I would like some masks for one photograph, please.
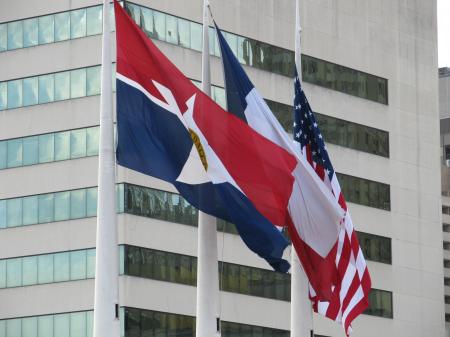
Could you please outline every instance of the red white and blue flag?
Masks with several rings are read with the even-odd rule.
[[[284,226],[294,218],[309,219],[310,225],[326,221],[336,234],[323,233],[325,238],[312,245],[324,255],[337,235],[344,212],[307,162],[298,158],[292,149],[288,149],[275,137],[269,136],[251,127],[238,115],[224,110],[196,87],[167,59],[128,16],[115,1],[117,46],[117,112],[118,134],[117,161],[120,165],[170,182],[194,206],[207,213],[234,223],[243,240],[250,249],[268,261],[275,270],[286,272],[290,264],[281,257],[288,243],[276,226]],[[289,212],[292,200],[300,200],[295,212]],[[313,234],[305,230],[306,236]]]
[[[296,157],[298,164],[294,173],[295,180],[293,190],[288,204],[289,214],[287,220],[290,236],[310,282],[310,293],[315,311],[342,324],[349,335],[351,321],[367,307],[369,290],[371,286],[369,273],[361,250],[342,194],[335,174],[327,153],[324,142],[313,113],[300,86],[299,78],[295,75],[295,91],[294,104],[295,118],[293,142],[276,119],[263,99],[256,90],[228,45],[221,32],[216,25],[223,63],[228,110],[245,122],[257,132],[284,148]],[[334,201],[317,199],[313,189],[308,184],[318,183],[325,189]],[[331,208],[337,202],[343,214],[340,223],[333,218]]]

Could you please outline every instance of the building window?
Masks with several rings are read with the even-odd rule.
[[[388,318],[393,318],[393,307],[392,292],[383,290],[376,289],[372,288],[369,295],[369,304],[368,308],[364,312],[364,314],[378,316]]]
[[[450,268],[450,260],[444,259],[443,263],[445,268]]]
[[[100,34],[102,30],[102,6],[93,6],[39,17],[0,24],[0,52],[10,50]],[[387,105],[387,80],[376,76],[305,55],[302,56],[302,64],[304,81]],[[128,13],[150,38],[156,39],[198,51],[202,50],[201,25],[197,23],[128,2],[125,7]],[[238,60],[243,64],[293,78],[294,68],[294,52],[292,51],[231,33],[224,32],[225,37]],[[210,54],[220,57],[220,50],[215,30],[210,28]]]
[[[450,296],[446,296],[444,297],[445,301],[446,304],[450,304]]]
[[[41,337],[56,337],[60,336],[71,337],[93,337],[93,311],[81,311],[79,312],[63,313],[48,315],[26,317],[0,320],[0,336],[10,337],[26,337],[30,336]]]
[[[39,255],[5,259],[0,260],[0,288],[8,288],[67,281],[93,278],[95,273],[95,249],[85,249],[74,251]]]
[[[98,155],[99,127],[94,127],[64,131],[40,135],[0,141],[0,170],[15,167],[25,166],[56,161],[79,158],[84,157]]]
[[[156,336],[166,337],[171,336],[195,337],[195,317],[169,313],[132,308],[128,307],[124,309],[124,317],[123,336],[128,337],[147,336],[151,337]],[[289,337],[289,331],[257,326],[221,321],[221,335],[225,337],[240,336],[267,337]]]
[[[386,131],[359,124],[317,113],[315,113],[318,124],[326,142],[377,155],[389,158],[389,133]],[[288,133],[293,131],[293,110],[292,106],[268,100],[266,102],[280,123]]]
[[[358,239],[363,253],[365,258],[372,261],[390,264],[392,264],[391,249],[391,240],[390,238],[367,233],[361,232],[357,232]]]
[[[361,178],[347,175],[340,173],[336,173],[341,187],[341,189],[346,201],[366,206],[377,208],[384,210],[390,211],[391,207],[390,202],[390,186],[386,184]]]
[[[446,232],[450,232],[450,224],[447,224],[443,223],[443,231]]]
[[[448,206],[444,206],[443,204],[442,209],[442,213],[448,215],[450,215],[450,207]]]
[[[445,318],[446,322],[450,322],[450,314],[445,314]]]
[[[123,266],[124,274],[127,275],[140,277],[195,286],[197,273],[197,258],[195,257],[133,246],[125,245],[123,253],[120,255],[124,256]],[[290,275],[262,269],[223,262],[219,262],[219,273],[221,281],[221,290],[249,295],[288,301],[290,300]]]
[[[444,277],[444,283],[446,286],[450,286],[450,278],[446,277]]]

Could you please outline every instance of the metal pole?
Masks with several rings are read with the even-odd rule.
[[[292,245],[291,264],[291,337],[313,337],[313,331],[312,308],[309,298],[309,283],[306,275],[302,267],[297,254],[293,246]],[[295,38],[295,60],[297,73],[301,82],[302,75],[301,68],[301,31],[300,8],[300,0],[296,0],[296,15]]]
[[[98,178],[98,200],[97,223],[96,252],[95,291],[94,310],[94,337],[120,337],[118,295],[118,278],[119,268],[117,238],[117,227],[115,201],[115,168],[112,99],[112,72],[110,42],[109,7],[109,0],[104,0],[103,7],[102,65],[101,72],[101,94],[100,117],[99,161]]]
[[[219,287],[218,264],[216,218],[204,213],[200,211],[198,222],[198,252],[197,275],[197,297],[196,320],[196,336],[201,337],[220,336],[219,297]],[[202,91],[209,96],[211,95],[209,41],[209,5],[208,0],[204,0],[203,11],[203,41],[202,64]]]

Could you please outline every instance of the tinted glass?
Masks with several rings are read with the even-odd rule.
[[[0,52],[7,50],[7,24],[0,24]]]
[[[166,41],[173,44],[178,44],[178,33],[177,18],[169,15],[166,15]]]
[[[6,336],[19,337],[21,337],[22,334],[21,319],[10,319],[12,320],[7,320],[6,325]]]
[[[92,95],[96,95],[100,94],[100,85],[101,87],[100,80],[100,75],[101,67],[97,66],[98,67],[91,67],[86,69],[87,81],[87,86],[86,91],[88,96]]]
[[[153,16],[153,12],[151,9],[145,8],[141,8],[141,27],[146,34],[148,36],[152,37],[154,32],[153,27],[154,27]]]
[[[39,44],[43,44],[50,43],[54,42],[55,38],[55,26],[54,17],[53,15],[49,15],[47,16],[39,17]]]
[[[55,76],[55,101],[61,100],[65,100],[70,98],[70,72],[68,71],[66,72],[56,73]]]
[[[38,222],[38,197],[36,196],[31,196],[27,197],[23,197],[23,225],[37,224]]]
[[[39,218],[39,223],[43,223],[52,222],[54,219],[54,195],[52,194],[43,194],[45,195],[40,195],[38,196]]]
[[[39,162],[41,163],[50,162],[54,160],[54,134],[47,134],[43,135],[39,135]]]
[[[92,127],[94,128],[89,128],[86,130],[87,142],[86,140],[87,146],[86,155],[88,156],[97,155],[99,150],[99,127]]]
[[[34,136],[35,137],[29,137],[23,138],[23,165],[30,165],[38,163],[38,148],[39,144],[38,141],[38,137]]]
[[[77,158],[86,156],[86,129],[79,129],[77,130],[72,130],[71,133],[71,158]]]
[[[6,260],[7,282],[7,287],[14,287],[21,286],[22,284],[22,259],[18,258],[14,258],[16,259],[10,259]]]
[[[23,46],[26,47],[33,46],[38,44],[38,20],[35,18],[31,18],[33,19],[28,19],[23,21]]]
[[[5,82],[0,82],[0,110],[3,110],[7,108],[7,83]]]
[[[70,131],[65,131],[67,132],[60,132],[56,133],[54,137],[55,147],[55,160],[63,160],[70,159]]]
[[[86,96],[86,70],[84,67],[83,69],[79,69],[70,71],[70,97],[73,98],[83,97]]]
[[[102,31],[102,7],[100,6],[97,6],[93,7],[87,8],[87,35],[91,35],[100,34]]]
[[[13,227],[20,226],[22,223],[22,199],[10,199],[6,200],[7,222],[7,227]]]
[[[78,9],[80,10],[75,10],[70,12],[70,38],[72,39],[86,36],[86,9]]]
[[[70,280],[70,253],[68,252],[61,252],[63,253],[58,253],[54,254],[54,281],[57,282],[66,281]]]
[[[8,39],[7,44],[8,50],[16,49],[18,48],[22,48],[23,46],[23,25],[22,21],[14,21],[16,22],[11,22],[7,24]]]
[[[38,322],[37,317],[28,317],[22,319],[22,337],[38,337],[37,331],[38,327]]]
[[[54,82],[54,74],[51,74],[47,75],[39,76],[39,103],[45,103],[54,101],[54,95],[55,91]]]
[[[190,40],[191,44],[190,47],[195,50],[200,51],[202,50],[202,26],[199,24],[194,22],[190,22],[190,28],[191,36]]]
[[[78,312],[74,313],[70,313],[70,337],[86,337],[86,312]]]
[[[23,79],[23,105],[25,106],[34,105],[38,103],[38,78],[36,77],[33,77],[29,78]]]
[[[15,167],[20,166],[22,165],[23,151],[22,139],[14,139],[12,140],[8,140],[7,143],[7,167]]]
[[[39,316],[38,319],[38,335],[39,337],[48,336],[54,336],[53,333],[53,315],[48,315],[46,316]]]
[[[60,314],[54,316],[54,336],[63,337],[70,337],[70,314]]]
[[[8,81],[7,84],[7,106],[9,109],[12,108],[16,108],[22,106],[22,80],[15,80],[13,81]]]
[[[22,258],[22,285],[32,285],[37,283],[37,265],[38,267],[37,261],[37,257],[35,256],[30,256]]]
[[[86,190],[75,190],[70,192],[71,194],[71,219],[86,217]]]
[[[71,22],[70,14],[69,12],[65,12],[63,13],[55,14],[54,17],[55,41],[59,41],[68,40],[70,37],[70,20]]]
[[[39,284],[50,283],[54,281],[54,272],[53,255],[49,254],[47,255],[42,255],[38,256],[38,280]]]
[[[160,12],[154,11],[153,10],[154,17],[153,15],[154,23],[154,33],[153,37],[160,40],[165,41],[166,37],[166,25],[165,21],[166,15]]]
[[[87,261],[86,268],[86,277],[89,278],[94,278],[95,276],[95,269],[96,253],[95,249],[90,249],[86,251],[86,257]]]
[[[90,188],[86,190],[86,197],[87,207],[86,214],[88,217],[91,216],[96,216],[97,214],[97,187],[93,187],[95,188]]]
[[[6,200],[0,200],[0,228],[6,228],[7,224],[7,213],[6,204]]]
[[[66,220],[70,218],[70,193],[71,192],[68,191],[64,192],[54,193],[54,220],[57,221]]]
[[[86,257],[86,253],[85,249],[80,251],[74,251],[70,252],[70,264],[71,268],[70,277],[71,280],[84,279],[86,278],[86,270],[87,262]]]

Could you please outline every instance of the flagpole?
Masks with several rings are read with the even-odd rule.
[[[99,149],[98,184],[98,199],[97,222],[96,247],[95,291],[94,306],[94,337],[120,337],[118,295],[118,277],[119,269],[115,199],[115,169],[112,98],[112,72],[110,43],[109,0],[104,0],[103,7],[102,61],[101,76],[100,130]]]
[[[302,267],[298,256],[293,246],[292,245],[291,262],[291,337],[313,337],[313,330],[312,307],[309,298],[309,283],[306,275]],[[300,7],[300,0],[296,0],[295,42],[295,61],[297,73],[301,82],[302,77],[301,60],[301,30]]]
[[[198,226],[198,251],[197,274],[197,296],[196,319],[196,337],[220,336],[219,297],[218,255],[217,250],[217,225],[216,218],[199,211]],[[204,0],[203,9],[203,40],[202,63],[202,90],[206,95],[211,96],[210,70],[209,39],[209,4],[208,0]]]

